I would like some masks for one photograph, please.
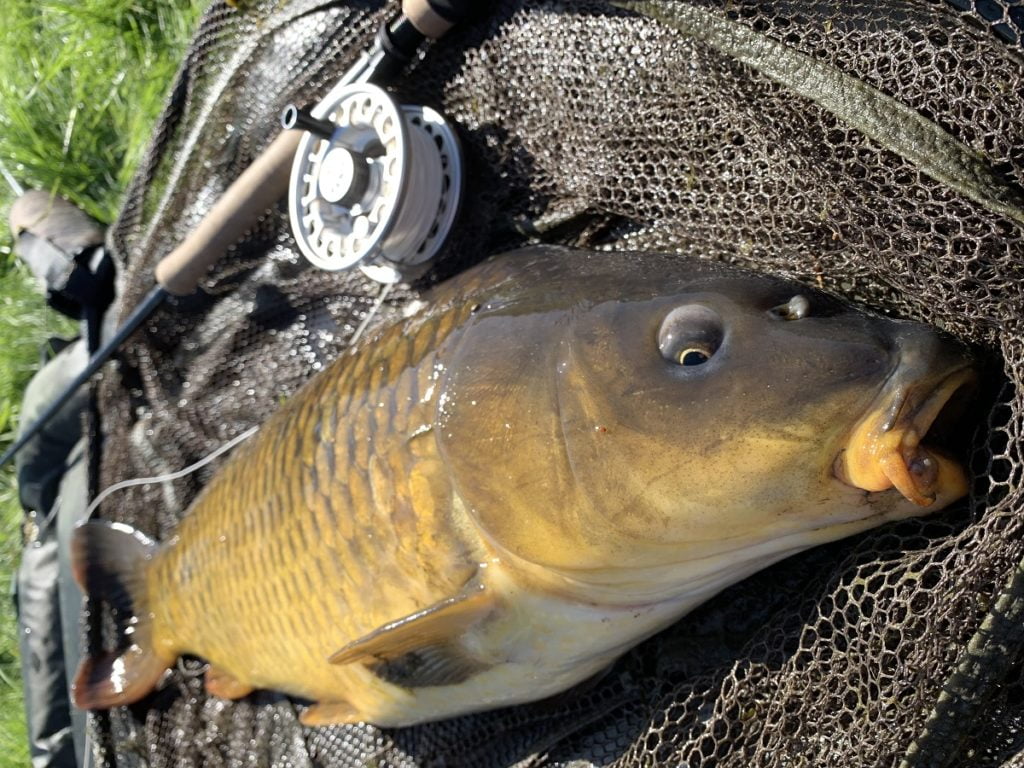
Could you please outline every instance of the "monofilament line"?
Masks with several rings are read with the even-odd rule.
[[[353,334],[349,342],[349,346],[354,346],[358,341],[366,329],[373,318],[380,309],[383,303],[390,292],[392,285],[384,283],[373,305]]]
[[[87,509],[85,519],[90,518],[95,510],[108,496],[117,491],[140,485],[177,480],[190,474],[200,469],[253,435],[259,429],[258,425],[247,430],[216,449],[205,457],[181,470],[171,473],[162,475],[132,479],[116,483],[103,490],[92,502]]]

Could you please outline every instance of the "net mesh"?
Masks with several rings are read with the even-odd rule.
[[[995,0],[832,2],[828,0],[627,3],[499,1],[430,49],[395,89],[400,101],[432,105],[456,123],[469,168],[466,201],[455,231],[429,281],[441,279],[496,251],[537,240],[589,247],[661,249],[729,261],[797,278],[892,314],[936,324],[975,346],[987,361],[985,404],[972,444],[970,499],[935,517],[892,525],[785,561],[730,589],[623,658],[599,682],[551,701],[386,732],[370,726],[300,727],[295,703],[267,691],[230,704],[203,694],[200,659],[183,659],[167,686],[142,704],[95,715],[90,726],[100,765],[307,766],[623,766],[1024,765],[1024,588],[1021,497],[1024,342],[1024,112],[1023,5]],[[320,273],[297,256],[283,207],[270,213],[207,277],[200,292],[163,307],[130,342],[100,385],[95,486],[182,468],[257,422],[344,348],[379,291],[361,275]],[[237,9],[213,3],[188,52],[148,154],[109,237],[122,267],[124,307],[137,303],[151,286],[154,264],[177,244],[242,168],[273,138],[281,107],[321,96],[369,44],[385,10],[376,2],[250,0]],[[127,490],[101,512],[164,539],[213,468],[181,480]],[[417,292],[391,292],[374,321],[392,320]],[[94,611],[86,628],[90,644],[100,642],[110,618]]]

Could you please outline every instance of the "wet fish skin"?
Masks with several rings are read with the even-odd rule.
[[[79,706],[110,707],[143,697],[179,654],[190,651],[211,660],[210,691],[235,698],[259,686],[319,701],[303,715],[308,724],[367,720],[382,725],[403,725],[539,698],[573,686],[728,585],[793,552],[895,519],[941,508],[967,491],[952,465],[927,479],[930,507],[909,501],[871,473],[871,492],[835,475],[839,456],[866,456],[895,434],[876,425],[899,390],[927,395],[970,369],[964,351],[924,327],[860,313],[798,284],[668,255],[591,253],[541,247],[495,259],[440,287],[428,310],[341,357],[286,403],[213,479],[183,519],[173,539],[161,547],[122,527],[92,524],[80,529],[73,545],[77,576],[87,591],[138,617],[126,639],[130,649],[84,661],[74,688]],[[683,366],[665,356],[667,326],[712,352],[701,365]],[[787,320],[785,306],[798,294],[807,297],[807,315]],[[925,426],[908,421],[895,426],[900,435]]]
[[[154,641],[172,657],[201,641],[202,653],[235,678],[259,687],[289,690],[292,678],[307,681],[297,693],[324,700],[351,683],[349,670],[327,666],[326,659],[349,640],[455,593],[474,575],[479,558],[450,515],[451,485],[432,444],[431,419],[437,377],[435,344],[450,333],[462,311],[458,309],[419,322],[412,341],[402,327],[383,334],[369,354],[344,356],[281,409],[197,500],[176,533],[181,546],[169,547],[153,566],[150,604],[155,615],[164,616]],[[346,599],[346,595],[374,595],[370,600]]]
[[[881,391],[906,385],[896,371],[907,370],[921,389],[933,388],[951,372],[970,367],[965,350],[925,326],[857,312],[823,295],[792,283],[734,272],[714,263],[691,263],[682,294],[688,302],[717,303],[729,329],[722,346],[706,365],[691,369],[670,365],[637,340],[656,338],[660,321],[679,301],[663,278],[680,270],[674,258],[637,253],[612,259],[600,256],[602,280],[599,286],[576,277],[581,265],[552,264],[540,287],[523,282],[489,304],[471,323],[489,328],[467,336],[450,360],[446,389],[456,392],[462,408],[441,408],[439,440],[459,495],[492,538],[527,561],[555,568],[615,570],[623,547],[636,538],[652,543],[642,557],[633,552],[632,565],[676,563],[684,550],[695,558],[709,553],[714,543],[750,532],[761,537],[768,514],[750,509],[752,500],[771,501],[797,532],[812,518],[825,522],[860,516],[866,502],[878,513],[912,512],[899,494],[871,498],[833,481],[833,462],[850,435],[853,418],[868,412]],[[515,442],[531,441],[566,448],[548,457],[555,470],[538,474],[535,461],[505,462],[502,473],[492,472],[493,445],[512,456]],[[539,345],[532,340],[550,335],[550,312],[571,313],[585,307],[574,320],[573,342]],[[795,321],[768,321],[768,313],[797,293],[812,297],[811,316]],[[539,369],[558,373],[537,382],[530,372]],[[685,490],[685,506],[678,505],[678,490]],[[501,392],[492,392],[492,381],[502,381]],[[623,504],[629,498],[645,500],[642,505]],[[474,399],[488,408],[466,408]]]

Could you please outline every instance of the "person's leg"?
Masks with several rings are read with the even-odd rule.
[[[62,618],[60,574],[62,557],[57,518],[65,507],[74,506],[74,499],[61,499],[62,484],[69,468],[69,454],[81,437],[81,415],[88,397],[82,389],[17,456],[16,467],[21,501],[26,511],[25,544],[16,580],[18,624],[28,731],[33,764],[39,768],[63,768],[77,765],[68,689],[70,668],[65,661],[65,629],[77,638],[78,616]],[[83,367],[87,359],[83,342],[79,340],[67,347],[39,371],[27,387],[22,406],[22,424],[30,423],[69,379]],[[64,622],[70,619],[73,623],[68,628]]]
[[[83,516],[89,498],[81,422],[90,395],[84,386],[15,457],[20,499],[26,513],[25,547],[15,583],[28,729],[33,765],[39,768],[73,768],[83,761],[85,715],[71,708],[68,689],[78,661],[80,599],[68,565],[68,540],[75,523]],[[98,323],[113,294],[113,270],[102,249],[103,231],[97,223],[66,201],[34,190],[20,197],[11,208],[10,222],[16,253],[36,276],[51,306],[67,315],[89,321],[85,335],[95,341],[99,334]],[[60,351],[33,378],[25,392],[20,419],[21,428],[31,425],[87,363],[89,351],[81,338]]]
[[[83,437],[71,451],[66,461],[67,470],[61,481],[57,502],[56,520],[58,548],[58,586],[61,622],[63,633],[64,663],[69,682],[73,680],[82,655],[80,620],[83,600],[82,593],[72,575],[70,560],[70,538],[75,526],[84,521],[89,499],[87,440]],[[76,755],[81,766],[86,747],[85,733],[87,712],[72,706],[70,710]]]
[[[58,546],[55,532],[51,529],[43,536],[35,539],[23,550],[21,563],[16,578],[16,596],[18,607],[19,648],[21,656],[27,728],[32,765],[38,768],[76,765],[71,713],[67,701],[67,682],[65,674],[63,644],[60,623],[58,585]]]

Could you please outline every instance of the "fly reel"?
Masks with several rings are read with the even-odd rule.
[[[292,167],[289,190],[290,219],[296,241],[305,258],[323,269],[335,271],[357,266],[375,281],[390,284],[419,277],[442,245],[455,220],[462,187],[462,161],[455,132],[437,112],[425,106],[398,105],[383,89],[363,82],[342,88],[332,102],[320,105],[312,115],[288,106],[281,120],[286,128],[304,129]]]

